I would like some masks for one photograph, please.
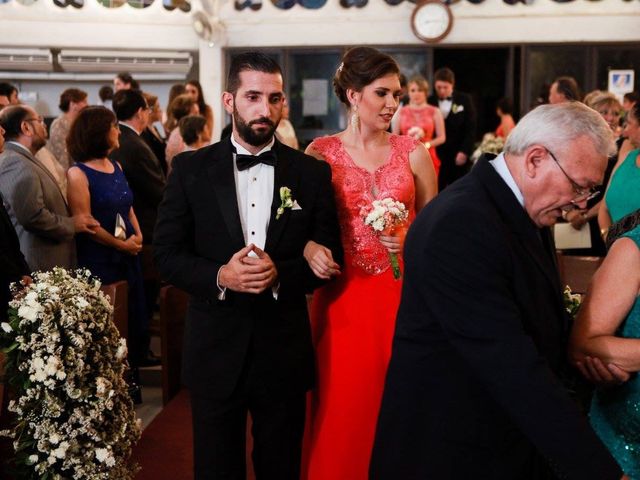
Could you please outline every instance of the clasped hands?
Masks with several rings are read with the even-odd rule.
[[[259,294],[276,283],[278,277],[278,273],[275,265],[268,254],[253,244],[249,244],[234,254],[227,264],[223,265],[220,270],[218,280],[220,287],[226,288],[237,292]]]
[[[580,361],[576,361],[574,364],[585,378],[599,387],[609,387],[618,386],[628,381],[630,377],[630,373],[624,370],[618,366],[612,363],[606,364],[597,357],[585,356]]]

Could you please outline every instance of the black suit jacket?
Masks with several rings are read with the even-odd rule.
[[[455,158],[458,152],[463,152],[469,157],[473,154],[477,121],[476,112],[470,96],[462,92],[454,91],[452,95],[452,109],[445,119],[446,142],[436,148],[437,154],[442,163],[440,175],[445,182],[444,187],[468,171],[469,163],[462,167],[455,167]],[[428,98],[428,103],[438,108],[438,98],[435,94]]]
[[[118,162],[122,165],[125,176],[134,196],[133,207],[140,226],[145,244],[151,244],[153,239],[153,232],[156,221],[158,206],[162,198],[166,180],[159,161],[144,140],[131,128],[121,125],[120,129],[121,133],[119,141],[120,146],[109,155],[110,159]]]
[[[565,353],[569,327],[564,311],[560,284],[552,255],[543,246],[540,231],[490,164],[484,159],[465,177],[454,184],[421,211],[409,231],[405,246],[405,269],[403,291],[370,470],[372,479],[549,479],[553,478],[607,480],[621,478],[621,470],[591,429],[561,382],[570,375]]]
[[[251,360],[266,385],[279,391],[304,391],[312,385],[314,376],[313,355],[305,294],[319,284],[301,254],[308,239],[312,239],[330,248],[340,263],[342,257],[337,216],[329,166],[276,141],[273,148],[278,158],[274,173],[274,193],[265,248],[278,269],[279,293],[276,301],[270,289],[258,295],[227,291],[225,300],[217,300],[216,278],[219,268],[245,245],[238,209],[230,138],[214,145],[178,156],[174,159],[172,171],[159,211],[154,243],[154,253],[158,270],[166,280],[190,293],[192,297],[188,308],[182,378],[195,394],[224,399],[233,392],[247,359]],[[280,203],[279,190],[283,185],[289,187],[302,210],[286,209],[279,219],[274,219]]]
[[[2,195],[0,193],[0,319],[6,319],[10,294],[9,287],[10,283],[20,280],[23,275],[29,275],[30,271],[24,256],[21,252],[18,238],[9,216],[4,206]]]

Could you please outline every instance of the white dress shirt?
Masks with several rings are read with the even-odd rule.
[[[241,154],[254,155],[236,141],[232,133],[231,142],[237,152],[233,154],[233,165],[239,214],[246,246],[251,243],[264,250],[271,212],[274,190],[274,166],[259,163],[245,170],[238,170],[236,162],[236,153]],[[219,281],[220,269],[217,277],[217,285],[220,292],[218,296],[219,301],[225,299],[226,288],[221,287]],[[271,142],[255,155],[271,150],[275,142],[273,137]],[[271,288],[274,296],[277,300],[278,284]],[[248,256],[258,257],[253,251]]]
[[[439,99],[438,102],[439,108],[442,113],[444,118],[447,118],[450,112],[452,107],[453,101],[448,99],[442,100]]]
[[[233,158],[234,174],[238,206],[245,244],[252,243],[261,249],[264,249],[271,211],[271,206],[273,198],[274,180],[274,166],[259,163],[243,171],[239,171],[236,164],[234,153]],[[231,141],[238,154],[252,154],[235,141],[232,134]],[[271,150],[275,141],[273,138],[270,143],[255,155]]]

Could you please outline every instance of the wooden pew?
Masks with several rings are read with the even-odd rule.
[[[189,295],[176,287],[169,285],[163,287],[160,292],[160,318],[162,374],[163,404],[167,404],[178,392],[181,388],[181,371],[183,340],[186,313]]]
[[[572,292],[582,294],[586,293],[588,287],[593,276],[603,261],[603,257],[562,255],[559,252],[557,256],[558,262],[558,267],[563,289],[566,284],[571,288]]]

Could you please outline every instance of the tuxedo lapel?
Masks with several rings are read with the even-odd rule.
[[[297,199],[298,192],[299,176],[298,168],[288,155],[277,139],[273,148],[277,157],[277,162],[274,171],[274,191],[270,217],[265,246],[265,251],[269,252],[273,251],[285,229],[291,214],[291,208],[285,208],[283,213],[276,220],[277,211],[281,204],[280,191],[280,187],[288,187],[291,191],[291,196],[293,200]]]
[[[218,201],[227,228],[230,236],[236,245],[235,250],[240,250],[245,244],[239,212],[234,173],[233,160],[230,140],[221,143],[219,151],[215,154],[216,158],[212,160],[212,164],[208,169],[208,174]]]

